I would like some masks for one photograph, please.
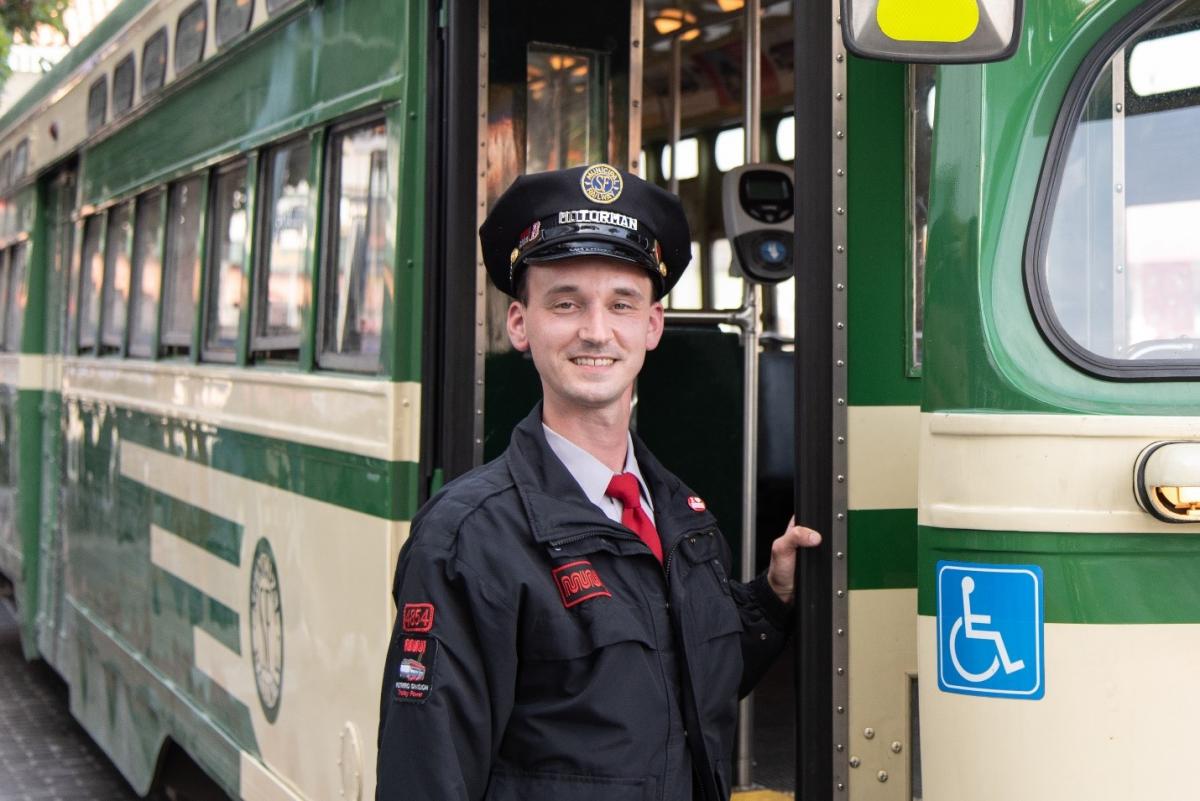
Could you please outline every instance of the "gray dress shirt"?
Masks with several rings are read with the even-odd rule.
[[[621,523],[623,507],[619,501],[604,494],[615,473],[587,451],[551,429],[543,423],[543,427],[548,445],[582,489],[587,498],[614,522]],[[648,488],[636,461],[631,435],[627,435],[627,449],[623,471],[632,473],[638,481],[642,508],[650,520],[654,521],[653,507]]]

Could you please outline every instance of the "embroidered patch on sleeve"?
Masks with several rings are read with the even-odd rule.
[[[422,636],[404,636],[402,642],[402,653],[395,677],[393,701],[423,704],[428,698],[432,690],[434,669],[438,645],[438,641],[432,637]]]
[[[404,632],[419,633],[426,633],[432,630],[435,610],[433,605],[428,603],[409,603],[404,606],[402,613],[402,627]]]
[[[565,607],[569,608],[584,601],[598,597],[612,597],[589,560],[578,560],[557,567],[551,572]]]

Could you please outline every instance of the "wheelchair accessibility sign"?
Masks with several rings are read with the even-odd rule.
[[[937,565],[938,684],[941,691],[984,696],[1041,699],[1044,693],[1044,663],[1043,642],[1044,618],[1042,569],[1035,565],[996,565],[940,561]]]

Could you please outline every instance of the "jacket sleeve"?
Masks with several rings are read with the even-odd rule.
[[[746,584],[732,580],[729,585],[743,625],[742,638],[743,673],[739,689],[739,698],[746,696],[755,686],[786,645],[792,626],[793,608],[780,601],[768,584],[765,571]]]
[[[397,616],[384,669],[378,738],[376,801],[479,801],[485,794],[492,765],[512,707],[516,672],[516,615],[499,592],[455,556],[454,546],[423,539],[416,529],[400,555],[394,588]]]

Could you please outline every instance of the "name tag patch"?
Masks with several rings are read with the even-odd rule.
[[[393,701],[423,704],[428,698],[432,690],[433,674],[438,645],[438,641],[432,637],[422,636],[404,636],[402,640],[402,654],[394,679]]]
[[[551,572],[565,608],[569,608],[587,600],[599,597],[612,597],[589,560],[578,560],[557,567]]]

